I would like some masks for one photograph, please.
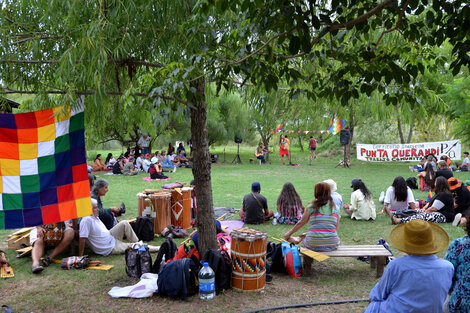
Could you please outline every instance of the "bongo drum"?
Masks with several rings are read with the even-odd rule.
[[[232,273],[232,288],[245,291],[258,291],[264,289],[265,285],[265,266],[267,246],[267,233],[247,228],[237,228],[232,231],[230,235],[232,240],[231,245],[231,253],[233,270]]]
[[[142,193],[137,194],[138,200],[138,212],[139,216],[142,216],[142,212],[148,207],[150,211],[155,212],[151,215],[154,217],[154,234],[160,234],[167,226],[171,224],[170,205],[171,197],[171,193],[163,190],[156,190],[148,194]]]
[[[171,189],[171,224],[173,225],[182,227],[183,229],[187,229],[191,227],[191,196],[193,188],[191,187],[185,187],[179,188]]]

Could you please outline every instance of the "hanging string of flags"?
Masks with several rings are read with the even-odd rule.
[[[288,130],[284,129],[284,125],[280,124],[275,130],[271,130],[271,134],[278,133],[287,133],[289,134],[294,133],[305,134],[322,133],[326,133],[335,135],[343,129],[346,121],[345,119],[341,119],[334,115],[329,124],[329,128],[326,130],[303,130],[305,131],[297,130]],[[249,129],[245,129],[245,132],[251,131]]]

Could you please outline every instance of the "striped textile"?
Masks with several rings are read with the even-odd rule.
[[[332,213],[328,204],[320,208],[317,214],[313,212],[312,204],[309,204],[308,209],[310,214],[309,221],[310,224],[308,233],[303,242],[305,248],[315,251],[328,251],[335,250],[339,246],[340,242],[336,229],[337,222],[339,218],[338,215],[338,209],[334,205]],[[327,214],[331,212],[331,214]]]

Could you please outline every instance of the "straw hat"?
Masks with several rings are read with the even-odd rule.
[[[446,249],[449,244],[449,237],[445,230],[436,224],[418,219],[416,219],[409,222],[398,225],[391,231],[389,241],[397,249],[408,254],[417,255],[431,255]]]

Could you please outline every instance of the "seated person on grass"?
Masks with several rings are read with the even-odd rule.
[[[32,246],[32,273],[36,274],[42,272],[44,268],[50,265],[53,259],[63,251],[67,247],[68,247],[73,240],[75,235],[74,229],[77,229],[77,224],[76,219],[63,222],[54,223],[41,226],[33,227],[30,233],[30,243]],[[49,256],[42,259],[42,265],[40,265],[40,260],[46,247],[54,247],[54,249]]]
[[[142,165],[142,170],[147,173],[148,173],[151,163],[151,157],[149,153],[148,152],[145,156],[145,160],[144,158]]]
[[[448,180],[449,186],[454,198],[454,211],[456,214],[453,221],[452,226],[459,226],[460,224],[465,225],[467,222],[466,217],[470,211],[470,192],[466,186],[462,184],[462,182],[451,176]]]
[[[356,178],[352,180],[351,188],[353,188],[353,192],[351,195],[351,203],[342,205],[344,210],[348,215],[351,219],[362,220],[376,220],[376,208],[374,203],[372,194],[369,190],[365,185],[361,179]]]
[[[423,191],[429,191],[434,189],[435,188],[435,184],[436,174],[431,164],[429,163],[428,163],[423,171],[418,174],[417,175],[420,181],[420,190]]]
[[[239,213],[241,220],[248,224],[261,224],[269,220],[274,214],[273,210],[268,210],[267,200],[264,196],[260,195],[260,182],[254,182],[251,188],[252,192],[244,196],[242,207]]]
[[[128,162],[124,165],[124,167],[122,171],[122,174],[126,176],[130,176],[137,175],[139,171],[136,168],[134,164],[135,159],[133,158],[135,157],[130,157]]]
[[[293,225],[297,223],[302,217],[304,211],[304,207],[301,199],[292,183],[289,182],[285,183],[277,200],[277,208],[278,214],[276,214],[274,218],[277,219],[278,224],[288,224]]]
[[[465,152],[463,153],[464,157],[462,163],[458,162],[456,162],[457,169],[461,171],[469,171],[470,161],[469,156],[469,152]]]
[[[330,187],[331,196],[335,205],[338,210],[339,212],[343,206],[343,202],[342,197],[337,191],[337,185],[335,181],[331,179],[328,179],[324,181],[323,182],[328,184]]]
[[[400,214],[400,212],[408,209],[408,207],[413,210],[415,209],[415,201],[414,196],[411,189],[407,186],[406,182],[402,176],[397,176],[394,180],[391,186],[387,189],[385,197],[384,202],[383,212],[388,216],[395,213]]]
[[[145,159],[144,154],[140,153],[136,160],[136,161],[135,165],[137,170],[139,171],[143,171],[143,162]]]
[[[398,218],[392,215],[391,219],[393,224],[407,223],[415,219],[421,219],[429,222],[438,223],[449,223],[453,222],[455,217],[454,208],[454,203],[448,182],[443,176],[436,178],[435,196],[421,209],[415,210],[417,214],[402,218]]]
[[[106,227],[107,229],[111,229],[113,227],[117,224],[117,219],[116,221],[115,215],[119,216],[125,212],[125,206],[123,202],[120,207],[111,207],[108,209],[103,209],[102,199],[101,198],[106,195],[108,191],[109,183],[104,179],[98,179],[95,183],[91,190],[91,198],[97,200],[97,204],[99,209],[99,217]]]
[[[84,255],[85,242],[95,254],[106,256],[110,254],[123,254],[129,247],[133,247],[139,240],[128,221],[122,221],[112,228],[113,229],[108,230],[99,218],[99,210],[97,201],[95,199],[91,199],[93,214],[85,217],[80,221],[79,242],[79,257]],[[150,252],[157,252],[159,247],[148,245]],[[125,235],[129,243],[122,242]]]
[[[112,153],[108,153],[107,157],[105,161],[105,163],[108,169],[111,170],[112,170],[113,166],[116,162],[116,159],[114,158]]]
[[[168,177],[162,174],[162,167],[157,158],[154,159],[156,160],[152,160],[152,163],[149,169],[150,178],[153,179],[167,179]]]
[[[114,163],[112,172],[116,175],[121,174],[124,168],[125,160],[124,161],[124,156],[121,155],[115,163]]]
[[[453,173],[451,169],[449,169],[447,164],[445,160],[440,160],[438,163],[439,170],[436,171],[436,178],[441,176],[445,178],[446,179],[453,177]]]
[[[107,166],[105,164],[102,159],[102,155],[101,154],[97,154],[97,155],[92,166],[94,172],[95,171],[103,171],[107,170]]]
[[[177,154],[180,154],[185,156],[186,158],[186,153],[185,148],[182,142],[180,142],[176,150]]]

